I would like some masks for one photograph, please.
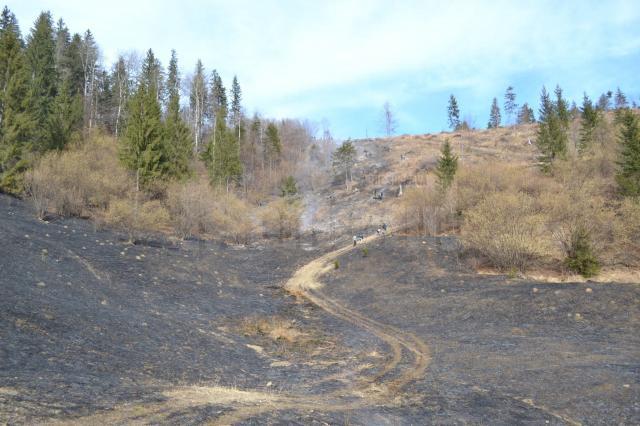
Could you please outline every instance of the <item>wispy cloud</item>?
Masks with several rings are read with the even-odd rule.
[[[403,108],[449,91],[474,93],[478,96],[497,95],[520,73],[547,75],[549,69],[568,70],[588,66],[604,58],[640,56],[640,4],[636,1],[545,1],[529,2],[507,1],[323,1],[301,0],[279,1],[189,1],[182,4],[171,1],[123,1],[97,2],[88,8],[85,1],[21,1],[10,7],[23,19],[33,20],[40,9],[50,9],[55,15],[64,17],[74,31],[92,28],[108,60],[112,61],[120,50],[152,48],[167,59],[171,48],[177,48],[183,70],[190,70],[198,57],[208,69],[216,68],[228,79],[237,73],[244,90],[246,107],[275,115],[329,117],[331,121],[341,121],[337,114],[346,111],[370,114],[388,98],[401,110],[406,122],[423,122]],[[401,128],[411,132],[416,126],[401,123]],[[558,75],[558,81],[569,76]]]

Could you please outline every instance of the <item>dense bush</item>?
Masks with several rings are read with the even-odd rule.
[[[106,210],[111,200],[120,198],[133,188],[133,183],[117,159],[116,146],[112,139],[94,135],[87,142],[62,152],[51,152],[42,157],[35,167],[26,173],[25,178],[26,190],[41,217],[49,212],[67,216],[79,216],[88,215],[90,210]]]
[[[493,265],[503,270],[519,269],[524,270],[531,267],[537,261],[549,255],[551,251],[550,240],[545,228],[545,217],[537,207],[532,197],[523,193],[492,193],[466,213],[461,235],[464,245],[469,249],[486,256]]]
[[[261,221],[264,228],[265,235],[274,235],[280,238],[287,238],[296,235],[299,231],[301,223],[302,205],[299,200],[289,200],[282,198],[268,204],[263,209],[260,215]]]

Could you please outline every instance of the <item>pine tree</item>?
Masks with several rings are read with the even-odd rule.
[[[36,127],[36,123],[33,117],[29,96],[30,87],[29,80],[29,69],[15,18],[5,6],[2,15],[0,38],[0,76],[3,80],[0,95],[0,186],[9,192],[18,192],[22,189],[18,178],[28,165],[25,154],[32,150],[33,137]]]
[[[619,110],[624,109],[628,107],[628,103],[625,94],[623,93],[619,87],[618,87],[616,91],[614,101],[616,110]]]
[[[280,155],[282,150],[282,146],[277,126],[273,123],[269,123],[266,128],[264,142],[265,140],[265,146],[264,151],[266,155],[266,159],[271,163],[277,161]]]
[[[520,124],[528,124],[535,123],[535,117],[533,109],[526,103],[524,103],[520,109],[518,114],[517,123]]]
[[[207,149],[203,157],[208,168],[212,184],[217,185],[224,185],[228,189],[233,183],[238,182],[242,174],[242,166],[239,156],[239,142],[234,133],[228,129],[220,116],[216,124],[216,132],[217,136],[215,144],[212,135],[208,144]]]
[[[242,115],[241,99],[242,99],[241,89],[236,76],[234,76],[232,84],[231,92],[232,100],[231,106],[232,120],[232,124],[236,130],[236,133],[239,139],[241,139]]]
[[[224,121],[227,118],[228,106],[226,91],[221,78],[218,74],[216,70],[213,69],[210,83],[211,87],[210,100],[211,98],[212,117],[215,119],[220,116]]]
[[[84,95],[84,68],[82,55],[83,43],[82,37],[76,32],[72,37],[63,57],[63,62],[60,66],[63,78],[68,80],[70,93],[74,94]]]
[[[53,104],[51,113],[49,117],[48,127],[50,134],[50,148],[61,150],[71,141],[74,134],[82,129],[82,98],[78,95],[72,95],[70,92],[70,87],[67,79],[65,79],[60,88]]]
[[[332,163],[335,173],[339,176],[345,175],[345,186],[352,178],[352,169],[355,163],[357,152],[355,147],[351,141],[347,140],[340,145],[332,154]]]
[[[435,171],[435,173],[438,179],[438,185],[444,192],[448,189],[452,183],[458,166],[458,157],[452,153],[451,147],[448,139],[446,139],[441,150],[441,156],[438,161]]]
[[[612,94],[611,90],[607,92],[602,94],[601,95],[598,100],[597,104],[597,108],[602,111],[607,111],[610,109]]]
[[[640,123],[638,118],[632,110],[627,109],[622,112],[620,121],[621,123],[621,131],[619,140],[621,147],[618,163],[619,168],[616,179],[623,195],[635,197],[640,197]]]
[[[543,86],[541,97],[541,105],[539,113],[539,124],[536,143],[540,152],[539,159],[541,169],[548,173],[555,158],[565,158],[567,150],[567,129],[560,116],[557,105],[552,102],[549,95]]]
[[[149,94],[155,97],[156,101],[161,102],[164,89],[163,73],[162,66],[152,50],[153,49],[149,49],[142,64],[140,79],[140,84],[144,86]]]
[[[497,100],[494,96],[493,101],[491,107],[490,114],[490,118],[488,124],[488,129],[495,129],[499,127],[500,126],[501,118],[500,110],[497,101]]]
[[[512,123],[512,121],[516,114],[518,109],[518,105],[515,101],[516,99],[516,95],[512,86],[509,86],[506,90],[504,98],[504,110],[507,117],[508,123]]]
[[[68,77],[65,67],[65,57],[71,41],[71,36],[67,27],[62,18],[60,18],[56,24],[55,33],[55,41],[56,45],[55,52],[55,60],[56,66],[60,79],[63,80]]]
[[[189,164],[192,157],[192,151],[191,137],[189,129],[180,116],[180,95],[179,91],[180,83],[176,52],[172,50],[171,58],[168,69],[167,88],[167,97],[168,101],[164,135],[170,151],[170,156],[173,160],[171,163],[171,174],[173,177],[180,178],[188,175],[190,171]]]
[[[568,129],[570,120],[570,116],[567,101],[563,98],[562,94],[563,94],[562,90],[558,84],[554,92],[556,96],[555,109],[560,122],[565,129]]]
[[[460,113],[456,98],[451,94],[449,99],[448,110],[448,120],[449,126],[452,130],[456,130],[460,128]]]
[[[44,151],[50,148],[52,141],[48,129],[49,116],[52,112],[53,105],[57,92],[58,78],[55,61],[55,44],[51,16],[49,12],[43,12],[39,16],[27,40],[26,54],[31,73],[29,97],[36,123],[36,130],[34,136],[34,148],[38,151]]]
[[[119,153],[122,163],[130,170],[136,173],[136,191],[143,187],[149,187],[157,180],[162,179],[171,175],[171,164],[173,160],[164,138],[160,107],[152,84],[151,89],[141,81],[137,90],[128,103],[129,116],[124,137],[120,140]]]
[[[579,154],[584,152],[594,143],[594,134],[599,122],[600,118],[599,110],[594,107],[591,101],[585,93],[583,99],[583,104],[581,110],[581,126],[580,137],[578,145]]]

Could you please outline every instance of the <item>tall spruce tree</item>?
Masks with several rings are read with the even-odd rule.
[[[640,197],[640,123],[638,118],[632,110],[626,109],[621,114],[620,122],[621,124],[621,131],[619,141],[621,147],[618,162],[619,169],[616,177],[621,193],[626,196],[636,197]]]
[[[168,102],[165,123],[165,133],[166,142],[170,151],[170,157],[174,159],[171,163],[171,173],[175,178],[180,178],[188,175],[190,171],[189,168],[193,150],[191,140],[191,135],[188,126],[184,122],[180,114],[180,80],[178,71],[177,56],[175,50],[172,50],[171,59],[169,63],[167,83],[167,96]]]
[[[556,96],[555,106],[555,110],[560,122],[565,129],[568,129],[570,120],[570,115],[567,101],[563,97],[563,92],[559,85],[557,85],[554,92]]]
[[[449,98],[448,109],[448,122],[449,126],[452,130],[456,130],[460,128],[460,112],[457,101],[454,95],[452,93]]]
[[[578,143],[578,153],[584,153],[594,142],[595,131],[599,123],[600,118],[600,114],[598,109],[594,107],[593,103],[585,93],[583,98],[583,102],[581,110],[581,124],[580,137]]]
[[[51,147],[52,142],[48,124],[57,92],[58,82],[55,60],[55,45],[51,15],[46,11],[39,15],[29,36],[27,42],[26,54],[31,76],[29,96],[36,124],[34,135],[34,149],[41,152],[45,151]]]
[[[232,124],[236,132],[237,136],[239,140],[241,139],[242,117],[242,110],[241,103],[242,95],[240,86],[238,81],[237,76],[234,76],[231,89],[231,95],[232,99],[231,106],[231,111],[232,115],[231,118]]]
[[[518,105],[515,101],[516,99],[516,95],[512,86],[509,86],[506,90],[504,98],[504,110],[507,117],[507,123],[512,124],[515,117],[518,109]]]
[[[155,91],[157,86],[153,83],[142,79],[135,93],[130,99],[128,109],[128,116],[127,125],[124,137],[119,141],[119,154],[123,165],[136,174],[136,191],[143,187],[150,187],[154,182],[171,176],[171,153],[165,141],[161,116],[161,109]]]
[[[48,123],[48,127],[50,134],[50,148],[59,150],[65,147],[72,139],[73,135],[82,129],[82,110],[82,99],[79,94],[73,95],[71,92],[68,79],[65,79],[59,89],[53,104]]]
[[[211,90],[210,94],[212,114],[210,115],[215,119],[220,116],[224,121],[227,118],[228,104],[225,87],[220,76],[215,69],[212,72],[210,82]]]
[[[536,144],[540,152],[538,159],[541,169],[545,172],[549,172],[552,164],[555,159],[565,157],[567,150],[567,129],[563,121],[560,117],[557,105],[552,102],[544,86],[541,95],[541,104],[539,114],[539,123]]]
[[[65,59],[66,50],[68,49],[71,39],[70,33],[65,23],[61,17],[56,23],[55,32],[55,59],[56,67],[59,76],[62,80],[65,76],[63,69],[65,63],[64,59]]]
[[[19,31],[15,17],[5,8],[2,13],[0,36],[0,77],[2,81],[0,96],[0,188],[10,192],[17,192],[21,191],[20,176],[28,165],[25,154],[32,150],[33,137],[36,127],[29,96],[30,88],[30,73]]]
[[[445,192],[451,185],[455,176],[458,166],[458,157],[452,153],[451,146],[448,139],[446,139],[441,150],[441,155],[438,161],[435,171],[437,178],[438,186]]]
[[[487,128],[490,129],[495,129],[499,127],[500,126],[501,118],[500,110],[498,104],[497,100],[494,96],[490,112],[490,116]]]
[[[238,182],[242,174],[242,166],[239,155],[239,143],[234,132],[228,129],[221,116],[216,121],[216,131],[213,133],[218,134],[214,143],[212,134],[203,157],[207,166],[212,184],[217,185],[226,186],[228,190],[231,185]]]

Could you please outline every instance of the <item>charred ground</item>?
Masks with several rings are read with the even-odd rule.
[[[282,286],[303,265],[331,250],[327,243],[305,240],[240,247],[194,241],[175,243],[159,239],[131,246],[110,230],[96,230],[90,222],[78,220],[37,221],[22,201],[0,197],[0,229],[4,243],[0,248],[0,420],[10,423],[50,422],[171,423],[321,424],[518,423],[637,423],[640,418],[639,352],[640,290],[637,284],[547,284],[474,274],[459,261],[455,239],[391,236],[345,252],[336,257],[340,266],[320,278],[325,285],[314,292],[334,313],[287,294]],[[301,344],[272,337],[264,331],[248,332],[253,321],[275,319],[305,336]],[[393,352],[394,339],[403,344],[397,361]],[[428,357],[428,364],[419,360],[420,350]],[[387,389],[378,397],[376,387]]]

